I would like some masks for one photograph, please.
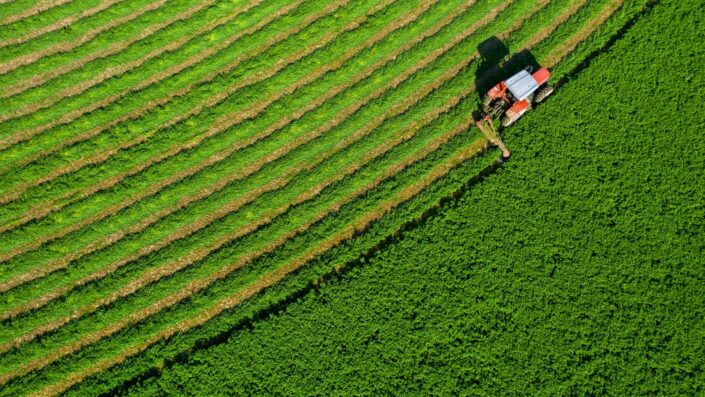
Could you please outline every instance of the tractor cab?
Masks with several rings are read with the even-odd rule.
[[[485,113],[491,117],[502,117],[502,125],[506,127],[512,124],[532,108],[532,103],[540,103],[553,93],[553,88],[546,84],[550,76],[550,72],[545,68],[541,68],[532,74],[530,67],[517,73],[504,81],[500,82],[489,90],[483,102],[483,109]]]

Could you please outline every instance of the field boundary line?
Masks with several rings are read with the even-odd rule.
[[[28,189],[48,182],[60,176],[79,170],[85,166],[100,164],[119,152],[146,141],[161,130],[168,128],[188,118],[198,114],[206,108],[212,107],[226,99],[237,90],[253,85],[272,77],[285,68],[323,47],[320,42],[315,44],[278,61],[275,68],[253,73],[216,94],[209,97],[188,112],[177,116],[156,128],[120,144],[69,164],[33,181],[28,181],[18,185],[11,191],[0,196],[0,204],[5,204],[15,200]],[[84,198],[91,195],[97,191],[107,189],[128,176],[138,173],[152,164],[162,161],[161,156],[155,156],[129,170],[121,175],[117,176],[118,181],[105,188],[98,188],[106,185],[106,181],[88,188],[76,189],[50,201],[37,205],[31,209],[45,207],[68,198]],[[287,30],[286,34],[292,31],[300,32],[319,19],[332,14],[338,9],[348,4],[352,0],[336,0],[322,11],[309,15],[304,23]],[[265,44],[269,45],[265,50],[280,42],[271,40]],[[150,102],[150,106],[157,107],[164,103]],[[248,58],[243,57],[236,60],[238,64]],[[115,120],[110,123],[116,123],[124,120]],[[117,180],[115,176],[107,181]],[[329,39],[331,35],[329,31],[326,35]],[[255,56],[261,54],[256,52]]]
[[[102,2],[96,6],[83,11],[77,15],[72,15],[43,27],[39,29],[34,30],[23,35],[12,39],[8,39],[4,41],[0,41],[0,48],[12,45],[22,44],[33,39],[54,31],[71,25],[79,20],[96,14],[114,5],[123,1],[124,0],[110,0]]]
[[[36,87],[65,74],[83,67],[88,63],[98,59],[106,58],[119,53],[123,51],[132,45],[149,37],[161,30],[178,22],[189,19],[197,13],[216,4],[216,0],[202,0],[197,5],[179,13],[164,21],[150,26],[144,29],[137,35],[128,39],[112,43],[108,47],[100,49],[68,64],[48,71],[33,75],[14,84],[0,95],[0,98],[6,98],[14,96]],[[15,67],[10,68],[10,65],[14,65],[14,61],[23,58],[21,57],[10,62],[0,65],[0,74],[4,74],[16,69],[20,66],[25,66],[30,63],[22,63]],[[37,60],[45,56],[43,55]]]
[[[76,40],[54,44],[49,47],[36,51],[33,53],[23,55],[13,59],[11,61],[0,64],[0,75],[5,74],[22,66],[28,65],[48,56],[58,53],[66,52],[70,51],[91,40],[100,33],[104,32],[106,27],[110,29],[123,25],[147,13],[158,9],[165,5],[168,0],[158,0],[148,6],[137,10],[133,13],[114,20],[102,27],[96,28],[88,32]],[[7,96],[0,96],[1,99]]]
[[[10,15],[5,17],[4,19],[0,20],[0,26],[4,26],[27,18],[41,13],[55,7],[60,6],[69,2],[73,0],[39,0],[35,5],[15,14]]]
[[[317,129],[313,132],[303,135],[304,139],[286,146],[284,151],[279,149],[276,156],[271,154],[255,163],[248,165],[244,174],[239,171],[204,188],[194,194],[181,198],[176,207],[170,207],[150,215],[138,223],[124,230],[107,236],[96,245],[89,245],[85,249],[68,255],[56,261],[52,261],[41,267],[0,284],[0,293],[32,280],[42,277],[54,271],[66,268],[70,262],[90,253],[113,244],[128,235],[140,232],[152,224],[169,215],[224,188],[231,183],[255,173],[264,166],[283,156],[295,148],[306,143],[343,122],[345,118],[338,116],[335,124],[325,129]],[[341,86],[337,86],[302,109],[297,110],[294,114],[271,125],[260,133],[251,137],[244,141],[237,141],[221,152],[212,155],[200,163],[168,178],[158,184],[153,185],[141,193],[131,196],[117,208],[110,208],[110,214],[115,213],[157,193],[164,188],[222,161],[234,153],[274,133],[311,110],[318,107],[336,95],[367,77],[382,66],[382,62],[378,62]],[[426,0],[421,4],[429,4],[421,9],[417,8],[405,17],[398,19],[373,36],[364,44],[349,53],[350,57],[344,56],[330,63],[333,67],[345,63],[356,54],[388,36],[389,33],[402,27],[413,21],[438,0]],[[341,113],[350,115],[365,104],[369,99],[373,99],[384,93],[380,91],[377,95],[365,97],[354,110],[346,109]],[[0,315],[2,319],[15,316],[22,312],[6,312]],[[217,123],[219,129],[227,129],[232,125]],[[317,73],[308,74],[304,81]],[[294,91],[293,87],[280,92]],[[27,302],[26,307],[35,307]],[[386,58],[391,61],[393,57]]]
[[[7,114],[0,116],[0,123],[32,114],[38,111],[52,106],[65,99],[80,95],[91,88],[108,80],[125,74],[151,60],[157,58],[166,53],[170,53],[178,50],[193,40],[210,32],[218,27],[233,21],[238,16],[261,4],[264,0],[252,0],[248,4],[236,7],[226,15],[213,19],[190,34],[181,36],[177,39],[155,49],[137,59],[108,68],[102,71],[95,77],[81,82],[59,91],[52,95],[39,101],[27,104]],[[130,92],[131,87],[122,91]]]
[[[73,110],[50,122],[37,127],[22,130],[0,140],[0,150],[5,150],[18,143],[26,141],[52,128],[69,123],[88,113],[106,107],[129,94],[140,91],[177,74],[199,63],[213,55],[229,47],[240,39],[253,34],[300,6],[306,0],[296,0],[268,15],[251,27],[229,37],[225,40],[189,58],[178,64],[160,72],[132,87],[97,101],[86,107]],[[112,127],[127,120],[140,117],[144,113],[154,108],[167,103],[172,99],[184,95],[197,85],[209,82],[225,72],[220,69],[178,90],[159,100],[148,103],[146,107],[113,120],[63,141],[52,147],[26,157],[0,169],[0,174],[4,174],[16,167],[27,165],[41,158],[52,154],[65,147],[87,140]],[[237,64],[230,62],[226,66],[232,70],[247,58],[236,58]]]
[[[147,308],[131,314],[119,323],[114,323],[105,327],[100,331],[90,334],[87,339],[74,342],[63,346],[42,358],[23,365],[18,370],[12,371],[0,376],[0,386],[12,379],[32,371],[40,369],[62,357],[77,351],[117,332],[129,325],[157,313],[166,307],[170,307],[209,285],[213,282],[226,276],[237,268],[228,266],[202,279],[191,281],[188,285],[187,289],[183,289],[178,292],[155,303]],[[464,58],[459,62],[425,86],[427,92],[416,99],[419,94],[418,90],[415,95],[407,97],[401,102],[408,102],[407,108],[401,108],[398,103],[390,109],[402,113],[421,99],[452,79],[461,71],[467,67],[467,63],[475,59],[480,55],[474,51],[469,57]],[[311,226],[305,225],[285,234],[278,244],[270,243],[264,251],[260,250],[242,257],[244,261],[249,262],[265,252],[270,251],[297,235],[307,230]],[[520,27],[522,23],[548,4],[551,0],[546,0],[540,3],[532,11],[520,18],[509,28],[497,36],[505,37],[511,32]],[[466,88],[463,92],[465,96],[474,91],[474,85]],[[338,211],[342,204],[332,205],[333,212]],[[319,215],[312,224],[324,218],[327,214]],[[450,100],[458,103],[461,97],[455,96]],[[361,194],[370,189],[363,188]],[[486,140],[482,139],[483,145],[486,145]],[[468,129],[464,125],[462,129]]]

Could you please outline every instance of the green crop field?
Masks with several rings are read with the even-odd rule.
[[[696,0],[177,0],[0,0],[0,396],[107,395],[505,395],[700,395],[705,393],[705,149],[703,141],[705,6]],[[551,69],[555,94],[512,127],[499,131],[513,154],[508,162],[474,123],[485,89],[530,63]]]

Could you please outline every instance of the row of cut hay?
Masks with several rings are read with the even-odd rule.
[[[52,32],[69,26],[80,20],[97,14],[124,0],[108,0],[102,2],[95,6],[84,10],[77,14],[71,15],[37,29],[33,29],[18,37],[9,38],[5,40],[0,40],[0,48],[25,43],[36,38]]]
[[[77,59],[73,59],[69,64],[43,71],[37,74],[33,74],[28,78],[17,81],[13,78],[12,85],[4,89],[0,98],[6,98],[20,94],[32,88],[40,86],[51,80],[75,70],[85,67],[88,63],[98,59],[105,58],[120,53],[132,45],[150,36],[175,23],[189,19],[197,13],[215,4],[215,0],[201,0],[200,3],[186,10],[173,15],[165,21],[149,26],[136,35],[127,39],[113,42],[107,47]],[[48,56],[62,51],[57,48],[50,48],[26,56],[22,56],[0,65],[0,75],[15,70],[21,66],[26,66]],[[23,75],[26,70],[22,69]]]
[[[0,75],[11,72],[23,66],[29,65],[49,56],[61,53],[65,53],[73,50],[90,41],[99,34],[106,31],[102,29],[95,29],[88,32],[79,39],[68,42],[61,42],[31,53],[16,57],[6,62],[0,63]],[[166,4],[166,0],[159,0],[146,7],[140,9],[130,14],[115,20],[110,24],[111,29],[124,25],[148,13],[159,9]],[[0,98],[4,98],[16,94],[7,95],[3,93]]]
[[[52,106],[65,99],[79,95],[109,79],[118,77],[142,66],[147,62],[158,58],[164,54],[177,51],[196,38],[204,36],[216,28],[232,21],[242,14],[259,5],[264,0],[255,0],[248,4],[240,7],[235,7],[231,12],[209,21],[199,21],[199,27],[194,31],[172,40],[165,44],[161,43],[154,43],[156,48],[137,58],[126,62],[121,62],[114,66],[102,70],[91,78],[81,78],[75,82],[69,76],[65,79],[71,83],[65,88],[57,90],[53,87],[43,90],[48,93],[43,98],[35,89],[31,94],[31,99],[22,101],[26,104],[13,107],[7,106],[7,112],[0,116],[0,123],[10,120],[31,115],[40,110]],[[85,73],[85,68],[80,69],[81,76]]]
[[[245,37],[251,36],[263,29],[298,7],[305,0],[298,0],[284,6],[265,16],[251,27],[236,32],[206,48],[196,54],[180,60],[177,64],[162,69],[145,80],[116,91],[101,99],[97,100],[77,109],[68,109],[57,118],[51,119],[37,126],[28,128],[19,128],[9,136],[0,140],[0,148],[9,148],[19,143],[27,141],[54,128],[72,123],[81,117],[92,113],[99,109],[103,109],[130,95],[141,95],[142,91],[186,71],[220,53],[226,50]],[[11,169],[24,166],[51,155],[66,147],[88,140],[107,130],[127,120],[140,118],[148,111],[158,106],[163,106],[173,98],[184,95],[197,85],[208,83],[218,76],[228,72],[226,69],[218,69],[214,72],[194,79],[194,83],[188,85],[186,90],[180,89],[174,90],[164,99],[149,103],[141,109],[141,113],[130,113],[128,118],[124,115],[112,118],[107,123],[59,141],[51,140],[47,147],[36,150],[36,145],[32,145],[32,151],[19,152],[13,155],[14,161],[0,165],[0,175]],[[234,68],[245,60],[240,58]]]

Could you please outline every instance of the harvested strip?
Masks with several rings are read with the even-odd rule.
[[[226,244],[243,237],[271,223],[277,217],[283,214],[293,207],[316,198],[321,191],[357,171],[369,162],[388,152],[399,144],[412,138],[423,128],[456,105],[462,97],[457,96],[450,99],[445,105],[430,112],[424,116],[421,122],[414,122],[410,128],[392,140],[388,141],[366,154],[360,162],[350,165],[332,178],[309,189],[291,202],[281,206],[258,220],[250,223],[224,236],[207,246],[190,252],[188,255],[166,265],[145,271],[128,284],[97,301],[73,311],[70,316],[51,321],[32,331],[15,339],[11,343],[0,345],[0,354],[58,328],[69,322],[94,312],[100,308],[132,294],[157,281],[189,266],[203,259]],[[261,195],[284,187],[295,177],[303,172],[307,172],[316,167],[327,159],[358,141],[380,125],[386,118],[382,117],[375,120],[374,124],[348,137],[326,153],[321,155],[315,160],[289,170],[282,176],[248,193],[245,197],[234,200],[220,208],[214,213],[208,214],[168,236],[161,241],[151,245],[129,259],[125,258],[121,260],[121,266],[166,246],[176,240],[184,238],[204,228],[213,222],[235,212]],[[460,131],[443,135],[431,143],[437,147],[446,142]],[[109,270],[102,275],[103,277],[116,269],[108,265]],[[463,97],[475,90],[471,88],[462,93]]]
[[[125,40],[115,42],[106,48],[100,50],[76,60],[66,65],[40,74],[34,75],[29,78],[16,83],[0,95],[0,98],[5,98],[13,96],[43,84],[55,78],[74,70],[81,68],[89,62],[116,54],[124,50],[133,44],[144,39],[177,22],[190,18],[198,12],[215,4],[215,0],[202,0],[199,4],[185,11],[179,13],[173,16],[166,21],[153,25],[145,29],[135,36]],[[25,57],[20,57],[0,66],[0,75],[32,62],[22,62],[16,63],[15,61],[21,60]],[[44,57],[47,50],[42,51],[29,55],[30,57],[35,56]],[[16,64],[16,67],[9,67]],[[36,58],[33,62],[40,58]]]
[[[242,37],[252,35],[282,16],[297,8],[304,0],[296,0],[266,17],[252,27],[231,36],[214,46],[208,48],[176,65],[162,71],[148,79],[134,86],[93,103],[87,107],[68,112],[58,119],[38,127],[20,131],[0,141],[0,151],[17,143],[25,141],[51,128],[68,123],[85,114],[92,112],[97,109],[106,107],[129,94],[139,91],[168,78],[200,62],[218,52],[227,48]],[[210,82],[218,76],[227,73],[241,63],[245,59],[238,58],[235,63],[231,62],[224,68],[208,74],[196,82],[171,93],[166,97],[150,103],[138,111],[116,119],[78,135],[31,156],[27,156],[13,165],[0,170],[0,173],[5,173],[14,167],[22,166],[54,153],[63,148],[91,138],[108,129],[124,121],[140,117],[146,112],[170,101],[189,92],[193,87]]]
[[[299,268],[320,254],[353,237],[356,231],[365,229],[369,224],[378,219],[399,204],[411,198],[457,165],[487,148],[484,140],[468,147],[449,160],[436,167],[426,178],[404,190],[398,197],[384,202],[376,211],[367,214],[337,234],[329,238],[304,255],[273,272],[266,275],[255,283],[220,301],[215,305],[203,311],[199,315],[183,321],[174,327],[164,330],[138,345],[134,345],[126,349],[116,356],[99,361],[88,368],[72,373],[60,382],[49,386],[31,395],[36,396],[52,396],[61,393],[89,376],[118,364],[143,351],[152,345],[162,340],[167,339],[179,332],[184,332],[203,324],[217,315],[228,309],[233,308],[248,298],[283,279],[286,275]],[[250,256],[244,256],[227,267],[233,271],[241,267],[254,258]],[[379,185],[384,180],[378,180],[359,189],[355,193],[359,196]],[[385,174],[392,176],[402,169],[406,168],[406,164],[400,164],[387,170]],[[337,212],[345,202],[339,202],[329,208],[330,212]],[[144,312],[165,303],[170,304],[173,300],[165,300],[156,303]],[[275,242],[264,249],[270,252],[278,247]],[[137,312],[130,317],[138,318],[145,313]],[[123,327],[135,322],[128,318],[124,323]],[[462,130],[467,129],[467,125],[462,125]],[[180,291],[179,295],[187,295]],[[111,328],[117,328],[115,323]],[[186,299],[188,295],[181,298]]]
[[[6,17],[0,21],[0,26],[10,24],[45,11],[51,8],[60,6],[73,0],[40,0],[29,8],[19,13],[14,14]]]
[[[338,211],[342,205],[362,195],[399,171],[422,159],[435,150],[440,143],[432,142],[415,155],[408,158],[403,161],[388,168],[384,174],[373,182],[357,189],[353,194],[338,200],[331,205],[324,211],[317,214],[310,220],[293,231],[286,233],[260,251],[241,256],[237,262],[229,265],[205,278],[192,281],[186,287],[174,294],[162,299],[143,309],[132,313],[120,321],[112,324],[96,332],[91,333],[87,338],[62,347],[51,354],[22,366],[19,370],[3,375],[0,379],[0,385],[5,384],[11,379],[33,370],[39,369],[64,356],[96,342],[119,331],[128,326],[157,313],[165,308],[170,307],[187,298],[196,292],[205,288],[214,282],[225,277],[260,256],[277,248],[295,236],[304,232],[310,227],[330,214]],[[455,134],[466,130],[467,126],[463,124]]]
[[[92,333],[86,338],[64,346],[45,356],[22,366],[18,369],[10,372],[0,377],[0,385],[4,384],[16,377],[35,370],[42,368],[66,355],[70,354],[113,334],[127,326],[152,315],[185,299],[194,293],[205,288],[213,282],[223,278],[252,260],[276,248],[295,236],[305,231],[312,225],[328,215],[324,213],[318,215],[314,221],[282,236],[275,242],[268,244],[264,250],[249,254],[241,258],[242,265],[235,267],[231,264],[203,279],[191,281],[187,287],[174,294],[159,301],[147,308],[131,314],[119,322]],[[452,79],[468,65],[466,64],[479,56],[474,52],[470,57],[463,59],[423,88],[392,107],[391,111],[399,114],[403,113],[410,107],[424,97]],[[474,86],[470,86],[463,91],[463,93],[451,99],[449,103],[457,104],[463,97],[474,91]],[[522,22],[519,21],[512,26],[497,36],[504,37],[520,26]],[[524,15],[520,20],[524,21],[548,3],[547,1],[530,12]],[[331,212],[337,212],[344,203],[335,203],[330,209]],[[362,194],[375,186],[360,189]],[[467,123],[461,126],[463,131],[468,128]],[[156,269],[158,275],[164,270]],[[487,142],[483,140],[483,147]],[[187,257],[195,255],[191,253]]]
[[[0,48],[12,45],[20,44],[50,32],[58,30],[66,27],[81,19],[91,16],[100,12],[124,0],[110,0],[102,2],[96,6],[83,11],[79,14],[70,16],[38,29],[35,29],[19,37],[2,41],[0,43]]]
[[[51,106],[64,99],[81,94],[88,89],[109,79],[123,74],[142,65],[146,62],[159,56],[167,52],[172,52],[177,50],[185,45],[196,37],[203,35],[216,28],[235,19],[239,15],[262,3],[264,0],[255,0],[244,6],[237,7],[230,13],[220,18],[211,21],[190,34],[181,36],[178,39],[158,48],[139,58],[104,70],[91,79],[84,80],[63,90],[57,92],[51,96],[40,101],[35,101],[7,114],[0,116],[0,123],[13,119],[31,114],[41,109]]]
[[[94,29],[86,33],[79,38],[66,42],[58,43],[47,48],[42,49],[36,52],[18,57],[9,62],[0,65],[0,75],[16,69],[21,66],[33,63],[42,58],[61,52],[67,52],[84,44],[92,39],[100,33],[113,28],[127,23],[151,11],[158,9],[166,4],[166,0],[159,0],[146,7],[140,9],[129,15],[116,19],[105,25]]]
[[[548,67],[556,65],[559,62],[575,49],[579,43],[583,42],[589,36],[613,14],[622,6],[624,0],[611,0],[608,4],[598,15],[599,16],[589,22],[578,32],[564,42],[547,57],[545,62]]]
[[[70,316],[50,322],[37,329],[16,339],[11,343],[0,346],[0,353],[30,341],[43,334],[58,328],[69,322],[84,316],[123,297],[131,294],[160,279],[176,272],[204,258],[227,243],[244,236],[272,222],[274,218],[286,212],[289,208],[316,197],[323,189],[355,172],[365,164],[387,152],[402,142],[412,138],[419,130],[452,108],[464,97],[473,91],[473,87],[469,87],[461,94],[450,99],[442,106],[427,113],[420,122],[414,122],[404,134],[400,134],[396,140],[389,141],[367,154],[362,163],[353,164],[330,180],[308,190],[293,201],[271,212],[264,217],[224,236],[208,246],[192,252],[176,261],[155,269],[148,270],[127,285],[98,301],[74,311]],[[178,239],[182,239],[204,228],[217,220],[234,212],[263,194],[284,187],[296,176],[317,166],[327,159],[358,141],[378,127],[386,120],[404,112],[408,107],[396,108],[389,114],[382,115],[335,146],[319,156],[313,161],[289,170],[283,175],[241,198],[236,199],[220,208],[216,212],[206,215],[190,224],[179,229],[162,240],[147,247],[137,253],[100,269],[100,277],[104,277],[119,267],[155,251],[163,248]],[[96,278],[91,275],[89,280],[85,280],[81,285]],[[432,88],[425,92],[431,93]],[[249,174],[250,170],[242,172]]]
[[[128,235],[140,232],[160,219],[212,194],[236,180],[251,174],[297,147],[328,131],[343,122],[347,117],[338,116],[335,124],[329,124],[306,135],[288,146],[286,150],[278,150],[276,158],[271,155],[263,160],[249,165],[246,175],[235,173],[196,193],[182,198],[176,206],[153,213],[132,227],[105,237],[80,250],[12,279],[0,285],[0,292],[4,292],[14,287],[67,267],[72,261],[116,242]],[[276,132],[370,75],[376,70],[393,59],[399,53],[409,46],[411,42],[389,56],[357,74],[343,85],[337,86],[285,119],[280,120],[260,133],[249,138],[245,141],[236,142],[226,149],[213,155],[200,164],[187,169],[151,186],[147,190],[131,196],[117,208],[113,208],[110,212],[115,213],[158,192],[165,187],[192,175],[210,166],[222,161],[234,153]],[[320,70],[307,75],[294,85],[280,91],[279,97],[292,92],[331,70],[339,68],[357,53],[372,46],[393,31],[415,20],[437,0],[428,1],[423,6],[396,20],[357,48],[350,50],[344,55]],[[368,102],[380,96],[392,87],[383,87],[356,104],[344,110],[340,114],[351,115]],[[39,307],[34,300],[21,305],[25,308],[3,313],[2,318],[13,317],[22,312]],[[237,120],[225,118],[211,129],[222,131],[234,126]],[[419,35],[417,41],[423,40],[423,35]],[[432,34],[443,26],[436,24],[437,29]],[[47,299],[43,297],[41,301],[45,303]]]
[[[15,187],[12,192],[0,196],[0,204],[4,204],[16,199],[29,188],[49,181],[59,176],[73,172],[88,165],[94,165],[103,162],[118,152],[129,148],[144,142],[161,130],[165,129],[201,112],[205,109],[216,105],[238,90],[265,80],[275,75],[290,64],[294,63],[315,51],[325,46],[324,43],[317,43],[278,61],[275,68],[271,68],[266,71],[252,74],[210,97],[189,111],[181,114],[162,124],[159,128],[140,135],[119,145],[72,163],[64,167],[54,169],[50,174],[46,175],[38,180],[26,182]],[[123,174],[106,180],[83,190],[78,189],[67,193],[63,196],[37,206],[30,210],[41,210],[41,208],[69,198],[77,199],[89,196],[95,192],[109,188],[126,177],[139,172],[152,164],[157,163],[168,157],[163,153],[135,167]],[[349,0],[338,0],[322,10],[307,17],[304,23],[294,27],[285,33],[299,32],[317,20],[334,12],[339,8],[351,1]],[[276,40],[270,40],[262,47],[257,47],[263,51],[280,41]],[[253,55],[240,57],[234,63],[238,64],[252,56],[258,55],[261,51],[253,51]],[[331,32],[327,32],[324,37],[330,41],[335,38]],[[158,106],[164,103],[154,101],[149,106]],[[129,119],[130,114],[121,119]],[[122,120],[114,120],[115,125]],[[141,109],[133,113],[142,113]],[[337,34],[343,33],[339,30]]]

